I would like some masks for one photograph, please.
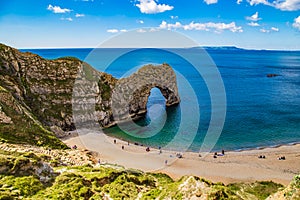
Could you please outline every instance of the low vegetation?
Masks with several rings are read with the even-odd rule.
[[[10,93],[4,90],[0,90],[0,107],[2,112],[11,119],[11,123],[0,123],[0,140],[3,142],[22,144],[28,144],[40,146],[46,146],[51,148],[60,149],[64,149],[68,147],[56,137],[54,133],[51,132],[44,128],[42,124],[38,122],[35,118],[29,111],[16,101]]]
[[[197,177],[187,176],[175,181],[165,174],[159,173],[146,173],[132,169],[128,170],[119,166],[109,165],[93,166],[89,165],[79,166],[61,166],[52,168],[47,174],[43,173],[38,173],[41,167],[51,163],[51,160],[45,156],[29,153],[8,152],[1,150],[0,155],[0,199],[13,199],[17,198],[30,199],[100,199],[107,197],[113,199],[190,199],[194,198],[209,199],[265,199],[278,191],[283,191],[282,185],[272,182],[239,183],[227,185],[220,183],[214,183]],[[290,190],[286,192],[286,196],[290,196],[290,199],[297,199],[294,192],[299,191],[300,185],[299,176],[296,176],[294,181],[289,185]],[[44,176],[52,177],[46,180],[40,178]]]

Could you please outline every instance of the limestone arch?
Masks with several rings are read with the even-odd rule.
[[[125,78],[120,79],[115,86],[112,95],[112,103],[113,117],[116,122],[126,120],[133,118],[133,119],[145,114],[147,111],[147,105],[148,99],[150,95],[151,89],[158,88],[164,97],[166,102],[166,107],[178,104],[180,101],[177,84],[176,75],[173,69],[167,64],[163,64],[157,66],[151,65],[147,65],[141,68],[130,76]]]

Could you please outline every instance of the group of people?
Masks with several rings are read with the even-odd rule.
[[[224,156],[225,155],[225,151],[223,148],[220,154],[217,153],[219,152],[215,152],[213,156],[213,158],[217,158],[219,156]],[[199,157],[201,157],[200,155]]]
[[[264,155],[259,155],[258,158],[261,159],[265,159],[267,157]],[[286,160],[286,157],[284,156],[282,156],[277,159],[279,160]]]

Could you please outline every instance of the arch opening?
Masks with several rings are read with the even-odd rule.
[[[177,87],[176,74],[170,66],[166,64],[163,64],[158,66],[148,65],[141,68],[135,73],[128,77],[120,79],[117,83],[114,89],[112,96],[112,107],[115,120],[119,122],[130,119],[135,119],[139,118],[147,113],[147,107],[148,99],[153,88],[158,88],[165,100],[165,105],[166,107],[179,104],[180,100]]]
[[[150,91],[150,95],[148,97],[147,106],[147,110],[151,108],[153,105],[157,104],[163,106],[165,109],[166,105],[166,99],[163,95],[159,88],[157,87],[153,87]]]

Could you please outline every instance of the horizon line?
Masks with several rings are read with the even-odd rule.
[[[16,49],[21,50],[35,50],[33,49],[40,50],[46,50],[65,49],[134,49],[147,48],[152,49],[150,48],[156,49],[154,48],[160,49],[158,48],[165,49],[178,49],[205,48],[234,48],[240,50],[267,51],[300,51],[300,49],[277,49],[257,48],[245,48],[232,45],[222,45],[218,46],[216,45],[212,46],[206,45],[199,45],[201,46],[187,47],[89,47],[91,46],[83,47],[29,47],[23,48],[25,47],[20,48],[16,48]]]

